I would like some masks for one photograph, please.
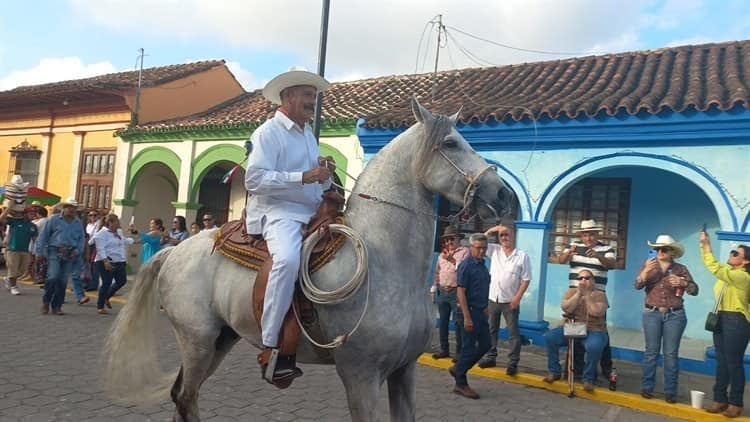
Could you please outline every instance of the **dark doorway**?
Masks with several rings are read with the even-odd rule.
[[[199,210],[197,215],[198,221],[201,221],[204,214],[212,214],[216,220],[216,224],[220,225],[227,221],[228,217],[231,185],[221,183],[221,180],[225,173],[230,169],[228,164],[225,169],[223,165],[216,165],[206,174],[200,184],[199,199],[199,203],[203,205]]]

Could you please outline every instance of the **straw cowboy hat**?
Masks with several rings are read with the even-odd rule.
[[[280,94],[284,89],[295,86],[312,86],[316,88],[319,93],[330,89],[330,83],[322,77],[316,74],[307,71],[302,68],[293,67],[288,71],[277,76],[267,83],[263,90],[263,96],[272,103],[279,105],[281,104],[281,99]]]
[[[68,206],[79,207],[80,204],[76,201],[74,197],[68,197],[67,199],[57,204],[57,206],[62,207]]]
[[[448,237],[452,238],[454,237],[463,238],[463,234],[457,231],[454,227],[449,225],[445,228],[443,234],[438,238],[441,239]]]
[[[597,232],[601,232],[603,229],[603,227],[599,225],[592,219],[588,220],[585,220],[581,221],[580,228],[576,230],[575,229],[575,233],[589,232],[592,231]]]
[[[674,251],[673,255],[675,258],[679,258],[684,255],[685,250],[683,245],[675,240],[672,236],[663,234],[658,236],[655,242],[647,241],[648,246],[653,248],[668,247]]]

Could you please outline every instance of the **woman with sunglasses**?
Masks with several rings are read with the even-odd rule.
[[[97,303],[97,313],[102,314],[108,314],[106,307],[111,309],[110,298],[127,283],[126,262],[127,253],[125,245],[130,245],[134,243],[134,239],[125,237],[120,225],[119,217],[114,214],[109,214],[103,219],[104,227],[93,236],[97,252],[95,264],[98,268],[102,280]],[[115,284],[111,285],[114,279]]]
[[[698,287],[687,268],[674,260],[684,255],[684,246],[669,235],[659,235],[654,243],[647,242],[652,249],[639,271],[634,285],[637,290],[646,289],[645,305],[642,313],[645,342],[642,369],[641,396],[648,399],[653,398],[657,360],[660,350],[663,349],[664,383],[664,394],[666,403],[675,403],[678,390],[679,365],[678,361],[680,341],[687,323],[683,297],[685,293],[694,296],[698,294]]]
[[[578,287],[568,289],[563,296],[561,306],[565,318],[558,327],[548,331],[545,335],[545,340],[547,351],[549,374],[543,378],[544,382],[550,383],[561,379],[562,370],[559,359],[559,351],[560,347],[567,344],[563,326],[565,322],[573,321],[578,322],[585,322],[587,330],[586,337],[580,339],[585,350],[583,376],[584,390],[590,392],[594,390],[594,380],[596,376],[596,366],[600,359],[605,346],[608,342],[605,314],[608,307],[608,301],[605,293],[594,288],[594,274],[589,269],[581,269],[577,276]]]
[[[188,234],[187,230],[186,221],[183,216],[175,216],[172,221],[173,225],[172,229],[168,232],[168,236],[163,239],[163,248],[177,246],[179,243],[188,238]]]
[[[735,418],[742,414],[745,383],[745,376],[743,364],[744,353],[750,340],[750,313],[748,309],[748,299],[750,295],[750,247],[742,245],[731,251],[726,264],[720,264],[713,255],[709,237],[705,231],[700,231],[700,238],[703,262],[709,271],[717,277],[714,287],[714,293],[717,298],[722,295],[718,305],[719,324],[713,335],[717,366],[715,382],[713,389],[713,402],[706,410],[711,413],[722,412],[725,417]]]

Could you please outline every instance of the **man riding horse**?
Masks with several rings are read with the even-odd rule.
[[[272,79],[262,90],[266,99],[280,106],[273,117],[260,126],[251,137],[252,151],[249,155],[245,178],[245,186],[250,195],[247,207],[247,234],[263,236],[273,262],[266,287],[261,323],[263,351],[259,358],[265,380],[273,383],[286,381],[302,375],[301,370],[296,367],[294,355],[278,355],[280,328],[293,298],[294,286],[300,266],[300,254],[303,236],[303,227],[315,213],[322,199],[323,191],[330,186],[332,158],[320,156],[318,145],[309,123],[314,113],[317,93],[329,89],[330,83],[318,75],[302,70],[291,70]]]

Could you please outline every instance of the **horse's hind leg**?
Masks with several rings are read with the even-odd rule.
[[[416,362],[412,362],[399,368],[395,371],[387,378],[390,413],[391,421],[414,421],[416,408],[415,404],[416,398],[416,389],[415,382]]]
[[[189,343],[180,342],[183,358],[183,364],[172,388],[171,395],[176,407],[174,422],[191,422],[199,420],[197,402],[198,390],[203,382],[213,374],[228,353],[241,337],[231,328],[225,325],[213,342],[212,350],[201,351],[202,347],[195,346],[190,349]],[[186,362],[188,356],[193,356],[191,363]]]
[[[199,389],[201,385],[211,372],[216,352],[214,341],[219,335],[218,330],[211,336],[194,332],[186,333],[177,331],[177,336],[182,359],[182,364],[177,378],[171,390],[171,396],[176,407],[173,422],[199,422],[200,420],[197,402]]]

